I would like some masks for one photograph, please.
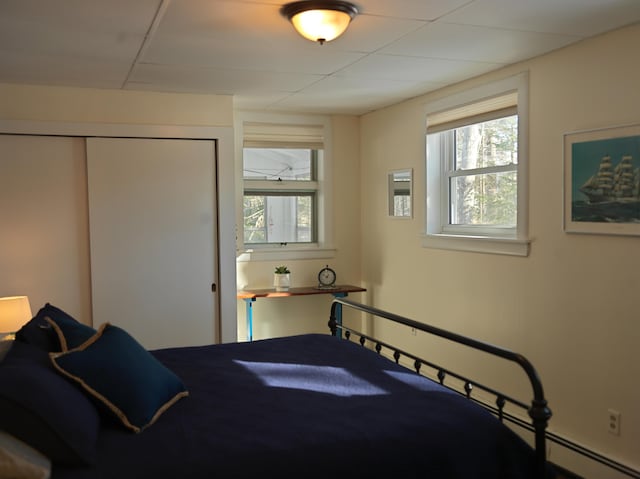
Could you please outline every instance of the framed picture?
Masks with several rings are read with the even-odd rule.
[[[612,128],[570,133],[564,135],[564,230],[570,233],[583,233],[629,235],[640,235],[640,125],[631,125]]]
[[[412,169],[404,169],[402,170],[393,170],[388,172],[388,213],[389,217],[412,218]]]

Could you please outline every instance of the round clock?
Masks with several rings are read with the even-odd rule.
[[[319,288],[331,288],[335,287],[336,275],[335,271],[327,265],[318,273]]]

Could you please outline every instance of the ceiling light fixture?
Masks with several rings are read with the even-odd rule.
[[[291,22],[300,35],[312,41],[322,44],[338,37],[346,30],[351,21],[358,13],[357,7],[353,4],[345,1],[335,0],[305,0],[285,4],[279,12]]]

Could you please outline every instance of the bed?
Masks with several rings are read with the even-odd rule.
[[[553,478],[553,470],[544,460],[544,433],[534,449],[495,416],[503,416],[502,406],[493,411],[444,386],[444,376],[456,373],[440,368],[440,381],[433,381],[385,357],[379,351],[390,346],[363,335],[359,341],[350,340],[354,332],[336,321],[335,305],[351,307],[397,321],[399,317],[343,299],[333,301],[329,323],[332,334],[310,334],[239,343],[145,351],[122,329],[103,324],[97,331],[81,324],[49,303],[18,334],[14,345],[0,366],[0,384],[14,384],[10,393],[5,386],[0,397],[0,427],[52,459],[52,479],[251,478],[352,478],[356,477],[431,478]],[[549,414],[539,381],[534,384],[534,403],[529,407],[535,430],[544,429]],[[132,405],[132,395],[141,396],[140,403]],[[416,359],[416,365],[433,366],[428,362]],[[499,403],[511,400],[499,394]],[[396,359],[402,352],[391,347]],[[425,328],[408,320],[411,327]]]

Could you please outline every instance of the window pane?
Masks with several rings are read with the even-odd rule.
[[[320,150],[285,148],[243,148],[243,173],[244,179],[252,180],[292,180],[309,181],[315,179],[314,156],[321,154]]]
[[[393,200],[394,198],[394,212],[393,216],[404,217],[411,217],[411,203],[409,195],[394,195]]]
[[[517,174],[514,170],[509,172],[462,176],[451,178],[450,187],[451,202],[450,225],[485,225],[514,227],[517,222]]]
[[[250,196],[244,195],[244,243],[262,243],[266,242],[266,225],[264,220],[265,202],[265,196]]]
[[[501,118],[455,129],[455,141],[456,147],[455,170],[463,170],[517,164],[517,115]]]
[[[290,195],[282,194],[244,195],[244,242],[248,244],[269,243],[309,243],[314,241],[313,232],[315,201],[315,193],[303,194],[298,193]]]

